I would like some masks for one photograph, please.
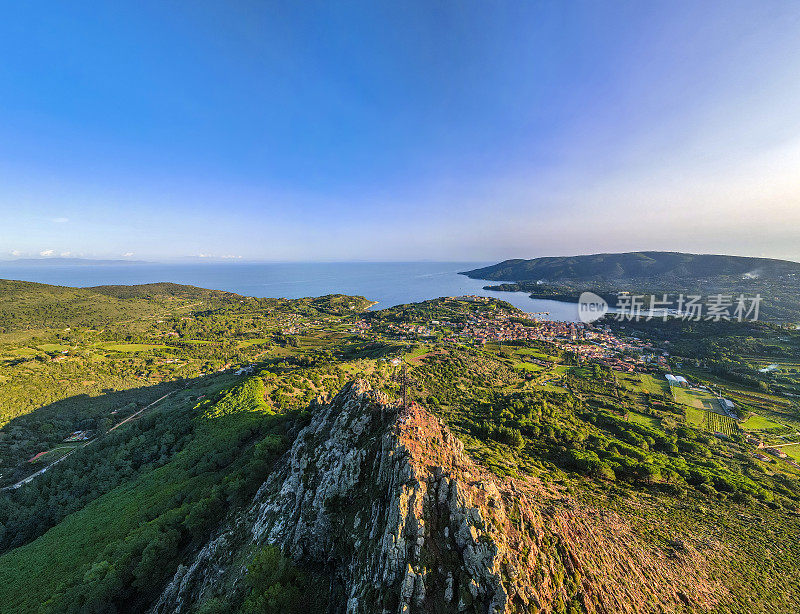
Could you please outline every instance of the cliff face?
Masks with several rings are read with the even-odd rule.
[[[181,567],[152,611],[157,612],[187,612],[212,595],[232,596],[242,591],[245,563],[254,546],[273,543],[296,562],[319,569],[330,576],[335,611],[348,613],[463,612],[489,613],[582,610],[593,612],[632,612],[700,610],[712,605],[719,587],[707,580],[701,555],[688,544],[669,554],[649,552],[617,516],[583,509],[531,480],[501,479],[477,466],[464,454],[460,442],[432,415],[415,405],[405,412],[358,380],[345,388],[331,403],[319,409],[278,468],[262,486],[249,509],[233,520],[186,565]]]

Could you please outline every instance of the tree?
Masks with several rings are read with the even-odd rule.
[[[661,469],[656,465],[647,462],[643,463],[640,463],[637,469],[637,477],[641,480],[649,484],[659,480],[661,477]]]
[[[307,611],[305,597],[307,585],[306,578],[275,546],[267,545],[256,554],[247,571],[246,582],[252,588],[243,605],[242,612],[249,614],[289,614]]]
[[[599,479],[610,481],[616,481],[616,475],[613,469],[607,464],[603,462],[591,463],[590,474]]]

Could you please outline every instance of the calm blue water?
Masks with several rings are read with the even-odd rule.
[[[509,302],[527,312],[550,312],[549,319],[577,321],[577,305],[557,301],[533,300],[524,293],[494,292],[483,290],[483,286],[494,282],[470,279],[457,273],[491,264],[486,262],[422,262],[396,263],[238,263],[158,264],[154,263],[90,265],[29,265],[0,263],[0,278],[30,281],[58,285],[80,287],[114,284],[139,284],[165,281],[233,292],[247,296],[295,298],[338,293],[364,296],[379,303],[373,309],[445,296],[472,294],[495,297]]]

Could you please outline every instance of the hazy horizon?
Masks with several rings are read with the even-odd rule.
[[[505,260],[513,260],[512,258],[497,260],[452,259],[441,258],[397,259],[306,259],[250,259],[238,258],[189,256],[157,259],[121,258],[99,258],[76,256],[63,257],[59,256],[34,256],[20,257],[0,257],[0,264],[29,263],[64,263],[77,262],[84,263],[88,266],[95,263],[126,264],[134,265],[139,264],[162,265],[191,264],[349,264],[371,264],[435,263],[466,264],[474,265],[479,263],[492,264]],[[554,254],[536,257],[536,258],[551,257],[564,257],[598,255],[617,252],[605,252],[592,254]],[[667,253],[675,250],[637,250],[629,253],[653,252],[660,253]],[[698,252],[692,252],[696,255],[711,255],[740,256],[740,254],[721,254]],[[784,259],[776,259],[794,262],[800,262],[800,260]],[[522,260],[535,259],[535,258],[521,258]]]

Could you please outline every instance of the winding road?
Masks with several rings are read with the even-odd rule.
[[[76,448],[49,464],[43,468],[12,485],[5,487],[0,490],[4,491],[17,489],[30,482],[70,456],[79,448]],[[81,448],[89,445],[100,438],[110,433],[124,424],[134,419],[148,409],[152,407],[167,397],[178,391],[174,390],[157,399],[148,405],[139,410],[112,427],[105,433],[93,439],[86,442]]]

